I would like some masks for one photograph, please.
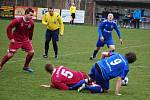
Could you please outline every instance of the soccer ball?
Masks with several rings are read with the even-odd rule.
[[[127,86],[128,84],[128,79],[127,75],[124,79],[123,81],[122,79],[122,86]]]

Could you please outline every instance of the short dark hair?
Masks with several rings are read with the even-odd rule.
[[[30,12],[34,13],[34,10],[30,8],[28,8],[25,10],[25,14],[29,14]]]
[[[47,8],[49,9],[55,9],[51,6],[49,7]]]
[[[51,74],[52,74],[52,73],[54,69],[54,65],[50,64],[46,64],[45,66],[45,70]]]
[[[136,54],[134,52],[128,52],[130,53],[126,53],[125,56],[125,57],[128,61],[128,63],[132,63],[136,61],[137,57],[136,59]]]

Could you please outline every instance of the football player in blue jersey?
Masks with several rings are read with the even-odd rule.
[[[121,35],[120,37],[120,32],[117,26],[117,25],[113,19],[114,18],[112,13],[109,13],[107,19],[101,22],[98,27],[98,35],[99,33],[98,39],[96,44],[96,48],[94,50],[93,54],[90,58],[91,60],[96,57],[97,54],[100,48],[104,46],[106,43],[109,49],[110,47],[110,51],[114,51],[115,49],[114,40],[113,42],[112,34],[112,30],[115,29],[117,33],[121,43],[121,45],[123,41],[122,40]]]
[[[129,71],[129,65],[127,65],[136,61],[136,54],[132,52],[130,52],[124,55],[114,52],[103,52],[101,56],[102,58],[102,59],[96,62],[92,67],[89,73],[90,78],[95,81],[96,81],[96,84],[100,85],[102,88],[104,92],[108,92],[109,88],[109,80],[113,79],[114,78],[118,78],[116,82],[115,94],[118,95],[122,95],[119,93],[121,86],[122,80],[126,77]]]

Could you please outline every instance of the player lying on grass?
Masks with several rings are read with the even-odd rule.
[[[127,65],[136,61],[136,54],[132,52],[130,52],[124,55],[120,54],[116,52],[103,52],[101,58],[102,56],[102,59],[96,62],[92,67],[89,73],[90,78],[95,81],[97,82],[95,83],[99,85],[103,88],[104,92],[108,92],[109,90],[109,80],[114,79],[112,78],[117,78],[115,92],[116,95],[122,95],[118,92],[120,92],[122,80],[126,77],[129,71],[129,65]]]
[[[74,85],[80,81],[81,80],[83,80],[87,78],[87,75],[83,72],[79,71],[75,71],[68,68],[62,65],[57,67],[54,65],[50,64],[46,64],[45,66],[45,70],[52,75],[51,78],[51,82],[47,85],[40,85],[43,87],[51,87],[62,90],[70,90],[70,87]]]
[[[102,91],[102,89],[100,85],[97,85],[93,82],[88,83],[90,82],[88,82],[88,78],[86,74],[82,72],[79,71],[79,72],[71,70],[63,66],[60,66],[55,68],[55,66],[50,64],[46,64],[45,66],[45,70],[52,75],[51,78],[52,76],[50,84],[46,85],[40,85],[40,86],[49,88],[50,87],[56,88],[62,90],[74,90],[78,89],[79,93],[82,89],[85,89],[91,91],[93,93],[101,93]],[[85,79],[86,77],[87,79]]]

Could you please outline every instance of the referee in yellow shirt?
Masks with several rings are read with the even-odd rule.
[[[49,43],[51,40],[52,38],[53,49],[55,54],[55,58],[59,57],[58,56],[58,47],[57,43],[59,39],[59,34],[62,36],[64,32],[64,27],[63,22],[61,17],[58,13],[54,11],[54,8],[50,7],[48,8],[48,12],[45,13],[42,19],[42,24],[46,26],[47,28],[45,35],[45,54],[43,56],[44,58],[48,58]]]
[[[75,15],[76,11],[76,7],[74,3],[72,3],[72,6],[70,8],[71,17],[70,24],[74,24]]]

